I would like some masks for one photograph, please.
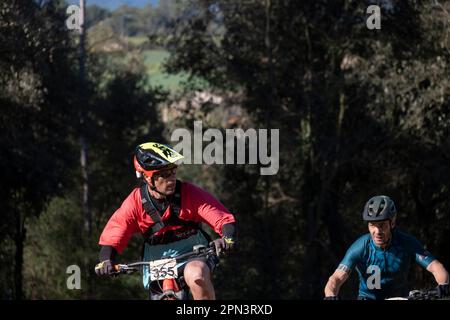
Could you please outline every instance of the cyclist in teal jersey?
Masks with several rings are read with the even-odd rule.
[[[441,263],[429,252],[423,246],[416,238],[395,228],[397,210],[394,203],[389,197],[381,195],[373,197],[366,203],[363,213],[363,218],[368,224],[369,233],[362,236],[353,243],[336,270],[329,279],[325,287],[325,300],[338,300],[339,289],[348,278],[352,270],[356,269],[359,276],[359,300],[378,300],[394,296],[403,296],[408,295],[407,278],[411,261],[413,259],[424,268],[432,273],[438,285],[437,289],[440,297],[450,296],[449,274]]]

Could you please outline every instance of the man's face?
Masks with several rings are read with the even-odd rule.
[[[157,190],[161,193],[165,195],[171,195],[175,192],[177,167],[176,166],[171,168],[162,170],[155,173],[153,175],[154,184]]]
[[[387,220],[382,221],[368,222],[368,228],[373,241],[378,247],[383,247],[387,245],[388,244],[391,237],[391,226],[394,227],[394,225],[395,221]]]

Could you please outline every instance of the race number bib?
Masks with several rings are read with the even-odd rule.
[[[164,259],[160,260],[150,261],[150,277],[151,281],[167,279],[176,278],[178,277],[178,274],[176,266],[176,260],[174,259]]]

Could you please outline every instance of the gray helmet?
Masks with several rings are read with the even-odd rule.
[[[395,205],[392,199],[387,196],[382,195],[376,196],[371,198],[366,204],[363,213],[363,221],[380,221],[393,218],[397,213]]]

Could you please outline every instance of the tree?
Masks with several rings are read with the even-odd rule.
[[[1,252],[2,266],[2,291],[7,299],[28,297],[39,298],[90,298],[109,294],[104,284],[97,292],[92,277],[93,266],[97,263],[99,231],[134,182],[130,155],[135,145],[144,139],[157,138],[162,130],[157,118],[156,106],[165,94],[147,87],[138,61],[126,62],[119,66],[98,54],[87,54],[83,91],[77,90],[80,86],[78,57],[75,43],[65,26],[66,10],[53,2],[38,3],[24,0],[0,4],[0,39],[5,45],[0,52],[0,63],[1,149],[0,164],[2,177],[0,203],[3,213],[0,224],[3,235]],[[88,169],[90,180],[92,220],[96,230],[91,234],[79,223],[83,218],[79,185],[81,184],[80,165],[78,161],[79,113],[82,107],[84,114],[84,132],[92,157]],[[83,269],[86,290],[78,292],[65,289],[65,267],[75,262]],[[54,285],[53,290],[42,291],[39,286],[42,282]],[[131,296],[130,292],[124,290],[118,297]]]
[[[3,44],[0,54],[0,96],[2,131],[0,144],[2,181],[0,201],[3,214],[1,224],[5,242],[14,244],[5,255],[9,257],[14,254],[14,274],[12,278],[10,269],[5,270],[9,281],[2,282],[3,292],[7,292],[7,298],[23,298],[22,274],[24,242],[26,238],[26,220],[30,217],[39,214],[50,197],[61,192],[67,180],[63,174],[65,166],[71,166],[73,159],[67,137],[70,133],[73,97],[72,92],[75,81],[70,61],[71,55],[71,44],[64,28],[64,16],[55,6],[49,3],[40,6],[34,1],[3,2],[0,6],[0,39]]]

